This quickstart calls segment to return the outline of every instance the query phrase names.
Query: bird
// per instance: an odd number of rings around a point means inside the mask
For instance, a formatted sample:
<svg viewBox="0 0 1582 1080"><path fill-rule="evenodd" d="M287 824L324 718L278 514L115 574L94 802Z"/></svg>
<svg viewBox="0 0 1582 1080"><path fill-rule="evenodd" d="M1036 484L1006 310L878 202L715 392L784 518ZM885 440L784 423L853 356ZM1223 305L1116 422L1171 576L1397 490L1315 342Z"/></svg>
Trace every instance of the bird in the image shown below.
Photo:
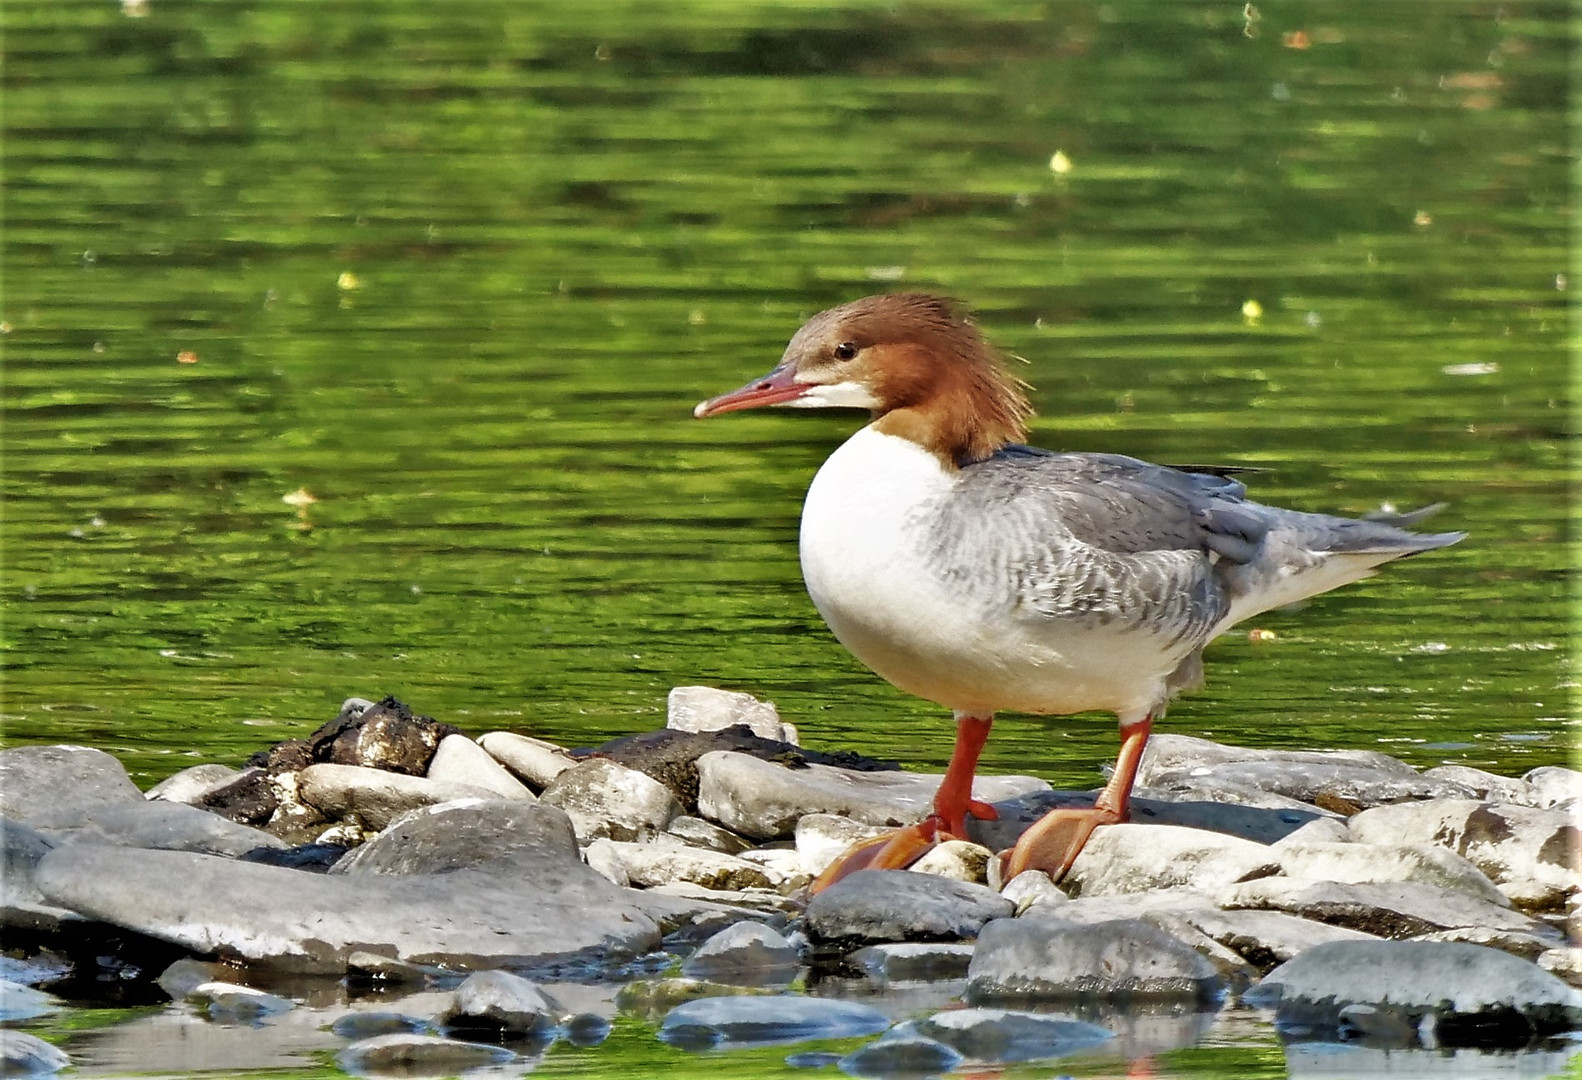
<svg viewBox="0 0 1582 1080"><path fill-rule="evenodd" d="M817 313L795 332L773 371L694 407L696 418L761 407L860 409L870 420L828 456L808 486L799 529L800 565L809 596L836 639L862 663L900 690L951 709L957 728L951 759L925 820L851 849L812 884L815 892L861 868L904 868L941 840L966 837L968 818L995 819L995 807L972 797L972 778L997 712L1053 716L1099 711L1115 714L1121 738L1116 765L1092 806L1054 809L998 856L1001 882L1031 868L1061 880L1096 827L1126 821L1129 798L1153 723L1176 694L1202 684L1204 646L1238 622L1372 575L1383 563L1455 544L1466 534L1408 531L1438 505L1406 514L1352 518L1278 508L1251 501L1235 469L1165 466L1114 453L1056 452L1025 444L1033 411L1023 383L956 300L908 291L864 297Z"/></svg>

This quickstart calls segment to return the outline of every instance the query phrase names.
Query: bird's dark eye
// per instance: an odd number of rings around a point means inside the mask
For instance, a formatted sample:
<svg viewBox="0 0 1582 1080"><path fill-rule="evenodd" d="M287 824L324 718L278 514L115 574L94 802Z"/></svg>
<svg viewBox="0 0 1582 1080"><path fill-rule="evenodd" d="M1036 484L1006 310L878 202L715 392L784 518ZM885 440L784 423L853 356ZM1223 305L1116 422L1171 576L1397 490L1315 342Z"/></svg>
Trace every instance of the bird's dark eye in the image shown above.
<svg viewBox="0 0 1582 1080"><path fill-rule="evenodd" d="M834 357L839 360L844 361L853 359L857 354L859 350L856 344L848 341L840 343L834 348L833 353Z"/></svg>

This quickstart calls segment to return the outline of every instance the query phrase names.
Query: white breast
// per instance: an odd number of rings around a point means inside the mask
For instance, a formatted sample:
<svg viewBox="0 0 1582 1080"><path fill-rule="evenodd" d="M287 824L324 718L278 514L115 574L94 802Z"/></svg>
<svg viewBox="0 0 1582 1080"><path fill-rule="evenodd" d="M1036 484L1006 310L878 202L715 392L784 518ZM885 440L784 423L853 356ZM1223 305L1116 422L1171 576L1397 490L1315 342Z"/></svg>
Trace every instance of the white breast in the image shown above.
<svg viewBox="0 0 1582 1080"><path fill-rule="evenodd" d="M949 516L952 496L962 476L916 444L865 427L827 459L810 486L802 517L800 542L802 569L811 598L837 638L861 661L903 691L981 716L1001 709L1062 714L1100 708L1138 718L1164 697L1164 678L1179 658L1165 660L1150 636L1135 637L1057 623L1014 608L1000 589L997 597L945 578L930 565L930 531Z"/></svg>

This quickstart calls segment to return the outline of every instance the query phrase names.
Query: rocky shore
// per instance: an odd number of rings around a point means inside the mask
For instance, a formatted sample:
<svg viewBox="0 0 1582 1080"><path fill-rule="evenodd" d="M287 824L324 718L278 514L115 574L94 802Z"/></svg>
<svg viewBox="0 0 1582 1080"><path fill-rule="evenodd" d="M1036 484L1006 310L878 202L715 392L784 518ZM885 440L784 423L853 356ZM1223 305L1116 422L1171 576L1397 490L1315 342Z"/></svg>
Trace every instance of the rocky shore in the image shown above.
<svg viewBox="0 0 1582 1080"><path fill-rule="evenodd" d="M523 1074L557 1041L596 1046L620 1013L651 1019L657 1039L685 1049L785 1045L791 1065L836 1065L853 1076L915 1075L1096 1052L1134 1057L1191 1044L1232 1009L1262 1009L1283 1036L1292 1074L1326 1075L1343 1047L1347 1069L1367 1071L1368 1055L1430 1054L1470 1074L1513 1052L1560 1070L1582 1024L1582 949L1577 948L1581 773L1551 766L1511 779L1456 765L1421 771L1378 752L1252 750L1161 733L1148 746L1130 824L1100 829L1061 884L1033 871L1006 883L988 879L989 858L1048 808L1089 798L1028 777L981 777L975 793L1001 811L967 840L942 844L909 871L861 871L808 900L806 884L854 840L923 818L939 780L852 755L807 751L769 703L705 687L673 690L668 728L579 753L509 731L470 737L389 700L352 700L311 738L276 745L239 770L200 764L142 794L112 755L79 746L30 746L1 751L0 1017L6 1076L69 1068L70 1055L14 1026L72 1002L178 999L218 1024L308 1024L309 1044L357 1075ZM797 1044L848 1039L841 1053Z"/></svg>

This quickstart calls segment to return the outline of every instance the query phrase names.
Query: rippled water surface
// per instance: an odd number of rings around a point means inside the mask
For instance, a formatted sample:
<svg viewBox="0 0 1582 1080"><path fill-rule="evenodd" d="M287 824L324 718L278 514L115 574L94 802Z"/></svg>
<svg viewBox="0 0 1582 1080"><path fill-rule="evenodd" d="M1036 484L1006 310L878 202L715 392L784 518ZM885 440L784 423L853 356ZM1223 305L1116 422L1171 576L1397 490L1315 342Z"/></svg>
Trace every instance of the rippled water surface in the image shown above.
<svg viewBox="0 0 1582 1080"><path fill-rule="evenodd" d="M830 638L801 588L794 547L799 501L814 468L861 417L787 412L692 421L691 404L771 367L790 333L813 311L872 291L922 287L960 296L1036 388L1036 443L1188 463L1253 465L1256 496L1344 514L1446 501L1438 523L1471 539L1259 624L1272 641L1233 634L1209 649L1207 689L1176 703L1164 729L1259 745L1381 748L1424 766L1451 760L1511 773L1565 760L1572 731L1565 344L1568 283L1567 6L1526 3L841 3L112 3L8 3L5 7L4 742L77 741L116 752L144 785L200 759L229 762L330 719L344 696L391 694L475 733L503 726L579 745L660 725L669 686L704 681L772 697L812 746L851 746L922 768L948 758L947 718L871 677ZM1087 787L1115 750L1114 720L1003 718L984 764ZM1278 1044L1228 1040L1279 1071Z"/></svg>

